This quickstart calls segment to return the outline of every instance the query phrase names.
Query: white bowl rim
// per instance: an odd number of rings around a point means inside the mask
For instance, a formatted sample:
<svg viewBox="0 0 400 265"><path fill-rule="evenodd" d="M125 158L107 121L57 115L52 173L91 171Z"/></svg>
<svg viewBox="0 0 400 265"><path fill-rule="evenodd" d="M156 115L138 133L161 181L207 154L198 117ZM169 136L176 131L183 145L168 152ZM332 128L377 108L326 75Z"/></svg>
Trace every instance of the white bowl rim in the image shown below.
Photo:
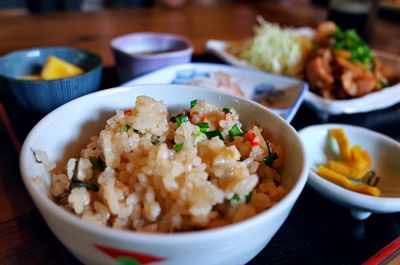
<svg viewBox="0 0 400 265"><path fill-rule="evenodd" d="M45 205L56 215L72 225L96 234L109 237L117 237L124 240L135 239L150 243L156 241L162 244L170 243L172 239L179 244L191 240L210 240L217 236L221 236L238 231L245 231L247 227L250 227L259 222L264 218L269 218L288 207L291 201L295 202L305 186L309 164L304 145L299 136L297 139L303 155L303 166L298 178L292 189L278 202L270 208L246 220L219 228L205 230L173 233L169 234L157 233L147 233L128 230L121 230L91 223L83 220L74 214L67 211L58 205L36 187L30 178L28 178L28 171L23 162L25 156L32 155L31 150L28 144L40 128L52 120L54 115L58 112L62 111L65 106L74 104L96 94L106 96L107 94L118 93L140 87L156 87L175 86L184 89L206 90L214 94L219 94L228 96L257 106L279 119L285 124L294 135L297 134L296 130L280 116L272 112L262 105L250 100L232 95L227 92L206 88L195 87L193 86L173 84L174 85L139 85L132 87L117 87L99 91L88 94L73 100L57 108L51 112L35 125L26 138L22 147L21 151L19 164L21 173L21 177L31 197L34 197L40 204Z"/></svg>
<svg viewBox="0 0 400 265"><path fill-rule="evenodd" d="M345 99L330 99L324 98L310 90L306 92L305 102L309 104L318 110L330 114L348 114L363 113L390 107L398 103L400 99L399 93L400 87L400 83L397 83L378 91L373 92L363 96L357 98ZM380 103L372 104L378 101Z"/></svg>
<svg viewBox="0 0 400 265"><path fill-rule="evenodd" d="M389 209L395 209L400 210L400 197L375 197L359 193L346 189L323 178L319 176L310 168L308 183L319 192L321 193L325 191L329 194L324 196L334 196L335 199L346 204L351 204L352 206L364 209L376 210L377 211L382 210L386 212L391 210ZM386 135L366 128L354 125L334 123L329 123L325 124L313 125L304 128L299 131L300 139L302 135L308 131L321 129L338 128L356 130L362 133L377 137L387 142L396 145L400 150L400 143ZM306 142L304 144L306 149L307 147ZM383 208L382 204L386 206ZM311 166L311 161L309 161Z"/></svg>
<svg viewBox="0 0 400 265"><path fill-rule="evenodd" d="M135 32L133 33L129 33L115 38L111 40L110 45L113 50L119 52L132 58L138 58L151 60L152 59L159 59L165 57L171 57L171 56L175 57L179 56L183 54L192 53L194 49L192 42L187 38L185 36L174 34L162 32ZM148 55L142 54L136 54L128 53L119 46L116 43L124 39L128 39L137 36L154 36L160 38L166 38L177 39L183 43L188 47L178 50L174 51L170 51L154 54Z"/></svg>

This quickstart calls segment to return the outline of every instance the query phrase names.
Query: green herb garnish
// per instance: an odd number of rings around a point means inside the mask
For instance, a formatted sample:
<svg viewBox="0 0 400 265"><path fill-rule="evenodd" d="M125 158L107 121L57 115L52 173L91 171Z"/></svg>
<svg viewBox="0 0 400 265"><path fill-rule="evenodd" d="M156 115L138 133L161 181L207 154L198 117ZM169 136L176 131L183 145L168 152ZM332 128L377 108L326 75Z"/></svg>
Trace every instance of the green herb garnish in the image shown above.
<svg viewBox="0 0 400 265"><path fill-rule="evenodd" d="M95 185L85 182L80 181L77 177L79 168L80 157L78 157L75 161L74 169L72 174L71 181L69 185L69 190L71 191L73 188L84 187L89 190L95 191L95 192L99 191L99 188ZM91 162L98 159L95 157L91 157L89 158ZM92 169L93 167L93 162L92 164Z"/></svg>
<svg viewBox="0 0 400 265"><path fill-rule="evenodd" d="M200 130L200 132L204 133L207 132L207 131L209 127L209 123L207 122L201 122L197 124L199 126Z"/></svg>
<svg viewBox="0 0 400 265"><path fill-rule="evenodd" d="M229 113L232 114L232 111L231 113L230 108L228 108L225 107L221 110L225 113Z"/></svg>
<svg viewBox="0 0 400 265"><path fill-rule="evenodd" d="M224 138L222 134L219 130L215 130L213 131L205 132L206 135L209 140L213 138L214 137L218 136L223 142Z"/></svg>
<svg viewBox="0 0 400 265"><path fill-rule="evenodd" d="M312 49L310 49L314 52L316 52L318 50L319 46L318 44L314 43L313 42Z"/></svg>
<svg viewBox="0 0 400 265"><path fill-rule="evenodd" d="M264 164L268 166L269 167L271 167L274 160L278 159L278 155L274 152L275 153L272 153L267 156L263 159Z"/></svg>
<svg viewBox="0 0 400 265"><path fill-rule="evenodd" d="M71 181L70 185L70 189L82 187L84 187L89 190L91 190L97 192L99 191L99 188L95 185L85 182L84 182L77 180L73 180L75 181Z"/></svg>
<svg viewBox="0 0 400 265"><path fill-rule="evenodd" d="M125 133L126 132L131 128L131 126L127 124L126 123L122 129Z"/></svg>
<svg viewBox="0 0 400 265"><path fill-rule="evenodd" d="M104 161L99 158L101 157L98 157L90 156L89 159L91 163L93 171L94 170L103 171L105 169L105 165Z"/></svg>
<svg viewBox="0 0 400 265"><path fill-rule="evenodd" d="M246 203L249 203L251 201L253 193L251 190L246 196L245 199Z"/></svg>
<svg viewBox="0 0 400 265"><path fill-rule="evenodd" d="M383 88L387 87L388 85L389 84L384 81L380 79L378 82L379 82L379 85Z"/></svg>
<svg viewBox="0 0 400 265"><path fill-rule="evenodd" d="M180 144L175 144L174 149L175 152L177 153L182 150L183 146L183 143L178 143Z"/></svg>
<svg viewBox="0 0 400 265"><path fill-rule="evenodd" d="M229 133L232 137L237 136L243 136L243 132L242 131L238 125L239 124L235 124L231 129L230 131L229 129Z"/></svg>
<svg viewBox="0 0 400 265"><path fill-rule="evenodd" d="M360 62L365 65L371 68L372 67L373 55L370 48L365 41L363 41L354 29L345 30L338 29L331 35L334 40L333 49L342 49L351 52L350 61L355 62Z"/></svg>
<svg viewBox="0 0 400 265"><path fill-rule="evenodd" d="M193 100L190 102L190 108L194 108L192 107L196 106L197 102L197 99Z"/></svg>
<svg viewBox="0 0 400 265"><path fill-rule="evenodd" d="M232 200L234 200L238 202L240 201L240 196L239 195L235 193L231 199Z"/></svg>
<svg viewBox="0 0 400 265"><path fill-rule="evenodd" d="M178 126L179 127L182 123L186 122L190 121L189 120L188 116L180 116L176 117L176 122Z"/></svg>

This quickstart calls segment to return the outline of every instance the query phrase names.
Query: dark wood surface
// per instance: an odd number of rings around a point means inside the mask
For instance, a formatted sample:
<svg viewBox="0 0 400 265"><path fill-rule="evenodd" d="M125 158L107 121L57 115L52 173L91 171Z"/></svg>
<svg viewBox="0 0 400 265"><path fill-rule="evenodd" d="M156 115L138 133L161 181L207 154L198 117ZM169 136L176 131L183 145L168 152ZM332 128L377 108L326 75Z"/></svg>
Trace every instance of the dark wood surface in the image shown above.
<svg viewBox="0 0 400 265"><path fill-rule="evenodd" d="M26 16L0 17L0 55L18 49L28 48L40 46L67 45L88 49L102 56L105 66L113 66L114 62L109 46L112 38L128 33L142 31L155 31L179 34L187 37L192 41L195 48L195 54L203 54L205 41L211 39L239 40L243 38L252 36L254 26L256 22L256 15L261 15L267 20L293 26L315 26L325 18L327 13L325 9L311 6L300 1L282 1L278 4L273 1L264 1L260 0L248 5L240 4L218 6L210 7L188 6L182 9L174 10L168 10L160 8L146 9L117 10L89 13L79 13L71 12ZM400 54L400 33L399 24L392 21L379 19L375 21L372 36L371 43L374 48Z"/></svg>
<svg viewBox="0 0 400 265"><path fill-rule="evenodd" d="M205 52L204 45L207 39L241 39L252 35L252 29L255 24L255 16L259 14L268 20L294 26L315 26L326 17L326 12L322 8L312 7L303 1L282 1L278 4L273 1L257 1L252 4L240 4L212 7L201 7L189 6L179 10L150 9L105 11L96 13L70 13L9 17L0 17L0 56L14 50L39 46L66 45L88 49L102 56L105 67L101 89L117 86L118 82L109 45L111 38L127 33L138 31L156 31L169 32L183 35L191 39L195 47L194 61L214 62L221 63L217 58ZM306 186L289 217L273 239L261 253L248 264L360 264L394 239L400 235L400 214L377 214L362 222L352 219L347 210L323 198L310 188ZM18 166L18 154L2 122L0 128L0 264L62 264L75 265L80 264L58 241L49 230L33 204L21 181ZM400 141L400 104L386 109L363 114L330 116L322 115L303 103L291 124L297 129L313 124L331 122L354 124L373 129ZM392 21L378 20L375 24L371 44L374 48L400 54L400 25ZM21 142L41 116L24 112L8 97L2 99L18 138Z"/></svg>

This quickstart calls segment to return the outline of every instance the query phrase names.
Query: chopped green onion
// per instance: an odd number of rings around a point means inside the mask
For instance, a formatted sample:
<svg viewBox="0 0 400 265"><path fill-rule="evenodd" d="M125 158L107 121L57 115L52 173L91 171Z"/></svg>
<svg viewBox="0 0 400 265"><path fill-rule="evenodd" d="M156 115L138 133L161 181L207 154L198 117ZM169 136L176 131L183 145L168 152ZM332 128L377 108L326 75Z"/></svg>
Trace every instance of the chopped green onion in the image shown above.
<svg viewBox="0 0 400 265"><path fill-rule="evenodd" d="M224 113L228 113L232 114L232 111L231 113L230 108L223 107L225 108L222 109Z"/></svg>
<svg viewBox="0 0 400 265"><path fill-rule="evenodd" d="M92 169L94 170L103 171L105 169L105 165L104 161L99 158L101 157L98 157L90 156L89 159L92 165Z"/></svg>
<svg viewBox="0 0 400 265"><path fill-rule="evenodd" d="M230 131L229 129L229 133L232 137L237 136L243 136L243 132L242 131L238 125L239 124L235 124L231 129Z"/></svg>
<svg viewBox="0 0 400 265"><path fill-rule="evenodd" d="M207 131L209 127L209 123L207 122L200 122L199 124L198 122L199 129L200 127L200 132L204 133L207 132Z"/></svg>
<svg viewBox="0 0 400 265"><path fill-rule="evenodd" d="M246 203L249 203L251 201L253 193L251 190L246 196L245 199Z"/></svg>
<svg viewBox="0 0 400 265"><path fill-rule="evenodd" d="M91 183L81 181L77 179L78 171L79 167L80 157L78 157L75 161L74 169L69 186L69 190L70 192L73 188L77 188L84 187L89 190L91 190L97 192L99 191L99 189L96 185L90 184ZM100 166L96 164L102 164L104 168L104 162L99 158L98 158L91 156L92 157L89 157L91 164L92 162L92 167L94 170L94 164L98 166Z"/></svg>
<svg viewBox="0 0 400 265"><path fill-rule="evenodd" d="M388 85L386 82L380 79L379 81L379 85L383 88L387 87Z"/></svg>
<svg viewBox="0 0 400 265"><path fill-rule="evenodd" d="M75 180L70 183L70 189L82 187L84 187L88 190L91 190L97 192L99 191L99 188L95 185L86 182L78 181L80 180Z"/></svg>
<svg viewBox="0 0 400 265"><path fill-rule="evenodd" d="M239 195L235 193L231 199L232 200L234 200L238 202L240 201L240 196Z"/></svg>
<svg viewBox="0 0 400 265"><path fill-rule="evenodd" d="M214 137L218 136L223 142L224 138L222 134L219 130L215 130L213 131L205 132L206 135L209 140L213 138Z"/></svg>
<svg viewBox="0 0 400 265"><path fill-rule="evenodd" d="M175 144L174 149L176 153L177 153L182 150L183 146L183 143L178 143L180 144Z"/></svg>
<svg viewBox="0 0 400 265"><path fill-rule="evenodd" d="M370 48L366 42L360 38L360 37L354 29L346 30L337 29L332 35L333 41L334 39L333 49L341 49L349 51L351 54L350 61L354 62L358 61L368 66L372 67L373 55Z"/></svg>
<svg viewBox="0 0 400 265"><path fill-rule="evenodd" d="M278 159L278 155L274 152L275 153L272 153L265 157L263 161L265 165L269 166L270 167L271 167L274 160Z"/></svg>
<svg viewBox="0 0 400 265"><path fill-rule="evenodd" d="M195 107L197 103L197 99L193 100L190 102L190 108L191 108Z"/></svg>
<svg viewBox="0 0 400 265"><path fill-rule="evenodd" d="M190 121L189 120L188 116L178 116L180 117L176 117L176 122L178 126L179 127L182 123L186 122Z"/></svg>
<svg viewBox="0 0 400 265"><path fill-rule="evenodd" d="M132 127L130 125L126 124L125 124L122 130L125 132L126 132Z"/></svg>

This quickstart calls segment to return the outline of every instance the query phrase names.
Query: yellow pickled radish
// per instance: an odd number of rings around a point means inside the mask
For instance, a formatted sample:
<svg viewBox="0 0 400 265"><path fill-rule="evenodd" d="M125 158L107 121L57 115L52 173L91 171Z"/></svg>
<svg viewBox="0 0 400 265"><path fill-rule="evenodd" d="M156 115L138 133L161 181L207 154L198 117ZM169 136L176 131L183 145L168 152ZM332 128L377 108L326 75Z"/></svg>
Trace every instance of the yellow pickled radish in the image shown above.
<svg viewBox="0 0 400 265"><path fill-rule="evenodd" d="M25 80L42 80L41 76L39 75L26 75L28 76L23 76L18 79Z"/></svg>
<svg viewBox="0 0 400 265"><path fill-rule="evenodd" d="M339 128L335 129L331 129L330 132L331 136L335 138L338 144L341 157L341 160L346 161L351 161L351 158L350 145L346 135L343 129Z"/></svg>
<svg viewBox="0 0 400 265"><path fill-rule="evenodd" d="M349 178L359 180L363 178L366 175L369 170L369 166L361 169L355 168L353 164L348 162L341 161L329 160L326 164L327 167L332 170Z"/></svg>
<svg viewBox="0 0 400 265"><path fill-rule="evenodd" d="M332 182L345 188L350 190L368 195L379 197L381 192L378 188L364 184L358 184L354 183L345 176L330 169L324 166L320 165L317 170L317 174Z"/></svg>
<svg viewBox="0 0 400 265"><path fill-rule="evenodd" d="M368 153L366 150L362 150L359 145L355 145L351 150L351 157L352 163L354 167L361 170L367 168L369 168L371 165L371 161Z"/></svg>
<svg viewBox="0 0 400 265"><path fill-rule="evenodd" d="M340 156L340 160L329 160L324 165L320 165L317 170L317 174L326 179L343 187L353 191L373 196L380 196L380 190L375 185L377 183L369 185L372 181L369 175L371 164L371 159L367 150L363 150L359 145L355 145L351 149L349 141L343 129L339 128L330 129L330 136L336 140L339 147ZM368 180L364 179L368 177Z"/></svg>
<svg viewBox="0 0 400 265"><path fill-rule="evenodd" d="M55 56L49 56L47 59L45 64L41 72L41 78L44 80L51 80L64 78L76 76L82 74L84 71L80 68Z"/></svg>

